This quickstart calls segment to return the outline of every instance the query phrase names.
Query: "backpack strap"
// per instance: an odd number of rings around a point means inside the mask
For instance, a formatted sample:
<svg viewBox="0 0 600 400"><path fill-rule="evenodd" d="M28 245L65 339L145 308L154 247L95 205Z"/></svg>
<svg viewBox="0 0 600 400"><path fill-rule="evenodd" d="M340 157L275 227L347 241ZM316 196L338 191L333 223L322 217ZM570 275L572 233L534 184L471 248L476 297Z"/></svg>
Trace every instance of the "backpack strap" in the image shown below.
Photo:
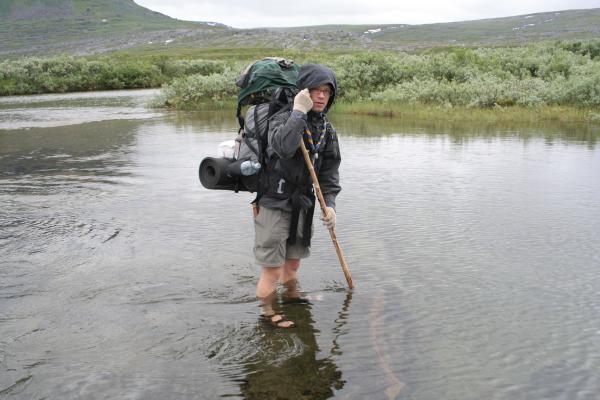
<svg viewBox="0 0 600 400"><path fill-rule="evenodd" d="M245 121L242 115L241 116L241 111L242 107L241 102L238 102L236 113L236 117L237 117L240 128L240 130L242 130L244 129Z"/></svg>
<svg viewBox="0 0 600 400"><path fill-rule="evenodd" d="M294 207L292 210L290 224L289 233L288 237L287 242L289 245L293 245L296 243L297 239L297 229L299 221L300 213L301 209L298 207Z"/></svg>
<svg viewBox="0 0 600 400"><path fill-rule="evenodd" d="M311 243L312 226L314 213L315 209L314 203L313 206L306 210L306 217L304 222L303 231L302 245L306 247L310 247Z"/></svg>
<svg viewBox="0 0 600 400"><path fill-rule="evenodd" d="M261 155L260 151L262 150L264 151L262 144L261 135L258 134L259 125L258 120L258 107L257 104L254 108L254 132L244 130L243 138L244 142L248 147L257 157L262 165ZM250 139L246 133L250 133L258 143L258 148L253 145Z"/></svg>
<svg viewBox="0 0 600 400"><path fill-rule="evenodd" d="M302 246L309 247L311 243L311 230L315 207L315 198L314 193L311 189L303 194L299 191L297 189L292 197L292 205L293 205L290 224L289 233L287 241L289 245L295 244L297 240L297 233L300 216L302 212L305 217L303 222L302 233ZM300 199L299 195L303 196L303 199ZM307 204L308 201L311 204Z"/></svg>

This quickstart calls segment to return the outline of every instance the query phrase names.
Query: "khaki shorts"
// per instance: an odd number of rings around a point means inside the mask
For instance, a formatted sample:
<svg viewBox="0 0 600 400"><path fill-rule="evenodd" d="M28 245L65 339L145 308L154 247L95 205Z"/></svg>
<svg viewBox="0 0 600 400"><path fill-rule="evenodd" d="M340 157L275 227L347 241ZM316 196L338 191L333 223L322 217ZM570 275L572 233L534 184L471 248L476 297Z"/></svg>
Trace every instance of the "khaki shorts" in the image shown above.
<svg viewBox="0 0 600 400"><path fill-rule="evenodd" d="M254 254L256 260L259 265L269 267L278 267L282 265L286 259L298 259L307 258L310 254L310 248L301 245L302 233L302 228L304 224L304 216L301 212L298 225L296 243L290 246L287 242L291 220L291 212L283 210L261 207L258 215L254 218L255 238Z"/></svg>

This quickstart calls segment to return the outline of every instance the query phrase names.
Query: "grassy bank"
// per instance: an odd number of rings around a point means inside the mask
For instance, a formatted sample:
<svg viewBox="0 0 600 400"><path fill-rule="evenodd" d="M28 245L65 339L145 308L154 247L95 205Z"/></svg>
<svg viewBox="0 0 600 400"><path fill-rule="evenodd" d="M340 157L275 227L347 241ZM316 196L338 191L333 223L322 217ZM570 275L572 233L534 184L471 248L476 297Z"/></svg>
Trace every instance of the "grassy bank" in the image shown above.
<svg viewBox="0 0 600 400"><path fill-rule="evenodd" d="M398 118L407 120L452 123L473 122L491 124L517 124L537 122L559 123L568 122L575 122L600 124L600 109L587 107L559 106L547 106L527 107L519 106L484 108L478 108L459 106L447 106L366 101L351 102L341 102L335 105L332 115L341 114L368 115L389 118Z"/></svg>
<svg viewBox="0 0 600 400"><path fill-rule="evenodd" d="M391 52L348 53L303 52L299 50L223 49L208 49L201 52L174 54L117 53L107 56L86 58L66 56L47 58L30 58L0 63L0 95L156 87L163 86L161 96L155 100L155 106L191 110L209 107L229 107L237 96L236 76L249 62L272 54L294 59L297 63L318 62L328 65L336 72L340 89L335 112L407 117L424 119L431 118L494 120L597 121L600 108L600 40L584 42L555 42L519 47L489 48L453 48L414 54Z"/></svg>
<svg viewBox="0 0 600 400"><path fill-rule="evenodd" d="M545 106L529 107L517 106L485 108L476 108L460 106L449 106L371 101L367 100L350 102L342 100L337 102L329 114L333 119L337 116L350 115L373 117L395 120L413 121L420 124L425 123L442 124L467 123L472 122L478 124L516 126L524 124L541 123L580 123L600 125L600 109L591 107L557 106ZM195 102L185 102L179 107L169 104L169 108L187 111L212 111L225 110L234 116L237 103L234 99L216 100L199 99ZM164 93L154 99L152 106L158 108L166 106Z"/></svg>
<svg viewBox="0 0 600 400"><path fill-rule="evenodd" d="M317 61L329 65L337 74L340 90L338 100L348 103L365 102L380 106L397 108L397 104L434 107L499 110L510 107L538 109L547 106L581 107L585 109L600 107L600 41L585 43L556 43L514 48L484 48L474 49L456 48L439 52L418 54L373 52L364 54L330 55L324 57L297 54L296 61L300 63ZM218 73L202 76L198 75L176 79L164 89L165 106L188 109L204 99L222 101L235 95L236 89L234 84L236 73L244 63L238 63Z"/></svg>

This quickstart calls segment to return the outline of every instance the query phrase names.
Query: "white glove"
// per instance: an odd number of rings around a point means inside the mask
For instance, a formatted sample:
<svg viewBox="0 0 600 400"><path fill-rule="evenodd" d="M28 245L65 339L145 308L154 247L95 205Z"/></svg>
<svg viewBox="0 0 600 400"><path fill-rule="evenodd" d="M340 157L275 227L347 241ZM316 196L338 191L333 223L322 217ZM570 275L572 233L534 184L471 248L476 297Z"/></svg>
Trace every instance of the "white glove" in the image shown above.
<svg viewBox="0 0 600 400"><path fill-rule="evenodd" d="M334 229L336 224L336 213L333 207L326 207L325 211L326 213L321 216L321 219L328 230Z"/></svg>
<svg viewBox="0 0 600 400"><path fill-rule="evenodd" d="M297 94L294 99L293 110L302 112L306 114L312 109L313 103L310 97L309 91L308 89L304 89Z"/></svg>

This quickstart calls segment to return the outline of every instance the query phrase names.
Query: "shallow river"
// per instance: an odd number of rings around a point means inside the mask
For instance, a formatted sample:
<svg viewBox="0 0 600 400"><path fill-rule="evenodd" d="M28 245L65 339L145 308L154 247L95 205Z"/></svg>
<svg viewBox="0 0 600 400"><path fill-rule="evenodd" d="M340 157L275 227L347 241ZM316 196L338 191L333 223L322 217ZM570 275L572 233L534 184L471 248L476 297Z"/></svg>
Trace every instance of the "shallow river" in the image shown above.
<svg viewBox="0 0 600 400"><path fill-rule="evenodd" d="M236 121L231 112L178 113L144 108L154 90L0 98L0 399L344 399L598 399L600 385L600 134L592 126L522 126L516 127L416 124L398 119L331 116L340 136L343 190L338 198L338 235L357 288L349 292L328 234L316 218L312 257L301 268L300 289L313 299L309 305L285 304L280 308L298 324L294 329L274 329L261 323L254 288L259 271L252 258L251 194L205 190L197 179L197 167L202 157L215 154L219 142L235 137Z"/></svg>

